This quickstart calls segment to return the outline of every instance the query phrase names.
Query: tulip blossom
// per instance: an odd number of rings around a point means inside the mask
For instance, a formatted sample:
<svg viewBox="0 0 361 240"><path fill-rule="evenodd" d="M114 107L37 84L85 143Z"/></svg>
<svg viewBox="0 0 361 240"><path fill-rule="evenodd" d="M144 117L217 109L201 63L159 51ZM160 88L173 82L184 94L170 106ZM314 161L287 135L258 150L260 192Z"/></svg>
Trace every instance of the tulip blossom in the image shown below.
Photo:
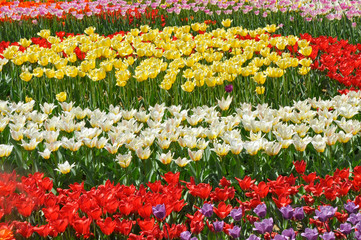
<svg viewBox="0 0 361 240"><path fill-rule="evenodd" d="M305 237L308 240L317 240L318 238L318 233L317 229L314 229L306 228L304 233L301 233L301 236Z"/></svg>
<svg viewBox="0 0 361 240"><path fill-rule="evenodd" d="M205 203L201 209L200 210L200 211L204 216L209 218L210 217L213 215L213 204L211 204Z"/></svg>
<svg viewBox="0 0 361 240"><path fill-rule="evenodd" d="M242 209L240 208L236 209L232 209L230 213L230 216L236 221L240 221L242 219L243 213Z"/></svg>
<svg viewBox="0 0 361 240"><path fill-rule="evenodd" d="M334 208L331 206L321 206L320 209L315 211L316 215L314 218L320 220L321 222L325 222L326 221L330 218L334 216L336 211L337 211L337 207L335 208Z"/></svg>
<svg viewBox="0 0 361 240"><path fill-rule="evenodd" d="M157 206L153 207L152 208L154 216L157 217L157 218L163 220L161 219L165 218L166 214L166 208L164 204L158 204Z"/></svg>
<svg viewBox="0 0 361 240"><path fill-rule="evenodd" d="M240 234L241 228L237 226L232 227L234 228L228 230L229 234L232 238L236 239L240 237Z"/></svg>
<svg viewBox="0 0 361 240"><path fill-rule="evenodd" d="M289 205L285 206L287 207L283 207L279 209L282 214L283 218L285 218L287 220L292 218L294 214L294 209Z"/></svg>
<svg viewBox="0 0 361 240"><path fill-rule="evenodd" d="M260 218L264 218L266 216L267 212L267 208L266 204L262 203L264 204L260 204L253 210Z"/></svg>
<svg viewBox="0 0 361 240"><path fill-rule="evenodd" d="M267 233L265 232L271 233L273 228L273 218L268 218L270 219L264 219L263 221L259 222L255 222L254 224L255 228L253 229L261 234Z"/></svg>
<svg viewBox="0 0 361 240"><path fill-rule="evenodd" d="M224 221L215 221L217 222L213 222L214 230L215 232L219 232L223 231L224 225Z"/></svg>
<svg viewBox="0 0 361 240"><path fill-rule="evenodd" d="M71 170L75 165L75 164L74 162L71 166L68 161L64 162L66 163L58 164L58 168L54 169L57 171L61 172L62 174L66 174L70 172Z"/></svg>

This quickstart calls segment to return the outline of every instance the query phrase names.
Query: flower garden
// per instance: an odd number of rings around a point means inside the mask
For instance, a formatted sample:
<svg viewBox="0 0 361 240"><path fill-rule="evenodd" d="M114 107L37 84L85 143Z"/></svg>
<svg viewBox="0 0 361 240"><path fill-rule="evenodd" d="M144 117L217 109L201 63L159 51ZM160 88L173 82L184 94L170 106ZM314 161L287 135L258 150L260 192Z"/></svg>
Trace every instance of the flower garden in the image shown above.
<svg viewBox="0 0 361 240"><path fill-rule="evenodd" d="M266 0L153 0L125 1L121 0L17 1L0 0L0 239L181 239L312 240L361 239L361 90L361 2L347 0Z"/></svg>

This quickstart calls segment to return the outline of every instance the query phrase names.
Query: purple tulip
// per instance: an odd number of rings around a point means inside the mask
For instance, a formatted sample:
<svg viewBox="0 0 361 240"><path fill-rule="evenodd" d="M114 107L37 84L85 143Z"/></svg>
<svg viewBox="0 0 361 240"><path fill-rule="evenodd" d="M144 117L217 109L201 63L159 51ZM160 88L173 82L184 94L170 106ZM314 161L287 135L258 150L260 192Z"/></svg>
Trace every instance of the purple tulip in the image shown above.
<svg viewBox="0 0 361 240"><path fill-rule="evenodd" d="M287 207L282 207L279 209L282 214L283 218L285 218L287 220L291 219L293 216L293 208L289 205L285 206Z"/></svg>
<svg viewBox="0 0 361 240"><path fill-rule="evenodd" d="M234 226L233 229L231 229L228 231L230 236L234 238L239 238L240 236L240 234L241 228L237 226Z"/></svg>
<svg viewBox="0 0 361 240"><path fill-rule="evenodd" d="M181 240L190 240L191 238L191 233L189 231L185 231L181 233L180 236Z"/></svg>
<svg viewBox="0 0 361 240"><path fill-rule="evenodd" d="M335 240L335 234L332 232L325 232L324 234L320 236L322 239L327 240Z"/></svg>
<svg viewBox="0 0 361 240"><path fill-rule="evenodd" d="M361 214L359 213L355 214L354 213L350 214L350 215L347 220L349 222L353 225L355 225L361 221Z"/></svg>
<svg viewBox="0 0 361 240"><path fill-rule="evenodd" d="M353 213L357 213L359 208L359 207L357 204L356 206L354 202L349 202L346 204L344 204L344 207L346 211L350 214Z"/></svg>
<svg viewBox="0 0 361 240"><path fill-rule="evenodd" d="M260 218L264 218L266 216L267 212L267 208L266 204L262 203L264 204L260 204L253 210Z"/></svg>
<svg viewBox="0 0 361 240"><path fill-rule="evenodd" d="M303 207L298 207L294 209L294 213L293 214L294 218L298 220L302 220L305 216L304 212Z"/></svg>
<svg viewBox="0 0 361 240"><path fill-rule="evenodd" d="M247 240L262 240L260 238L253 234L251 235L250 236Z"/></svg>
<svg viewBox="0 0 361 240"><path fill-rule="evenodd" d="M215 232L219 232L223 231L224 225L224 221L215 221L217 222L213 222L213 224Z"/></svg>
<svg viewBox="0 0 361 240"><path fill-rule="evenodd" d="M210 217L213 215L213 205L211 204L205 203L201 209L200 210L200 211L204 216L209 218Z"/></svg>
<svg viewBox="0 0 361 240"><path fill-rule="evenodd" d="M316 215L314 218L320 220L322 222L326 222L327 220L328 219L334 216L337 210L337 206L336 208L334 208L331 206L321 206L320 209L315 211Z"/></svg>
<svg viewBox="0 0 361 240"><path fill-rule="evenodd" d="M166 214L166 209L164 204L160 204L156 205L158 206L152 207L153 213L156 218L161 219L165 218Z"/></svg>
<svg viewBox="0 0 361 240"><path fill-rule="evenodd" d="M361 240L361 232L359 231L355 231L355 234L354 235L356 240Z"/></svg>
<svg viewBox="0 0 361 240"><path fill-rule="evenodd" d="M318 238L318 233L317 229L314 229L306 228L304 233L301 234L301 236L306 238L308 240L317 240Z"/></svg>
<svg viewBox="0 0 361 240"><path fill-rule="evenodd" d="M284 236L289 240L295 240L296 236L294 229L290 228L288 229L286 229L282 231L282 235Z"/></svg>
<svg viewBox="0 0 361 240"><path fill-rule="evenodd" d="M275 236L276 237L272 239L274 240L287 240L287 238L285 236L278 234Z"/></svg>
<svg viewBox="0 0 361 240"><path fill-rule="evenodd" d="M241 208L237 208L239 209L232 209L230 213L230 216L236 221L240 221L242 219L242 215L243 213Z"/></svg>
<svg viewBox="0 0 361 240"><path fill-rule="evenodd" d="M231 84L225 86L225 91L229 93L233 91L233 85Z"/></svg>
<svg viewBox="0 0 361 240"><path fill-rule="evenodd" d="M351 224L347 223L342 223L344 224L340 224L340 230L343 234L347 235L350 234L353 228L352 228Z"/></svg>
<svg viewBox="0 0 361 240"><path fill-rule="evenodd" d="M254 225L256 227L252 229L262 234L267 233L265 232L271 233L273 229L273 218L268 218L270 219L264 219L263 221L259 222L255 222Z"/></svg>

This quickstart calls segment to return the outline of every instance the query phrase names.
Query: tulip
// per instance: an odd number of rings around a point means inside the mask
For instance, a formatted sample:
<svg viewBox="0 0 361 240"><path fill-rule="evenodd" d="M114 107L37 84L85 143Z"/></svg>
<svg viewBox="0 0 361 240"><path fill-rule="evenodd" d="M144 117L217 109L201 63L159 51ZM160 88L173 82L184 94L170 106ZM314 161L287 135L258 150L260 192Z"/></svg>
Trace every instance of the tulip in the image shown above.
<svg viewBox="0 0 361 240"><path fill-rule="evenodd" d="M241 228L237 226L235 226L231 229L229 229L229 232L228 230L230 236L236 239L240 237L240 234Z"/></svg>
<svg viewBox="0 0 361 240"><path fill-rule="evenodd" d="M58 168L54 169L57 171L61 172L62 174L66 174L70 172L70 171L75 165L75 164L74 162L71 166L67 160L66 162L62 164L58 164Z"/></svg>
<svg viewBox="0 0 361 240"><path fill-rule="evenodd" d="M267 212L267 206L264 204L260 204L253 210L260 218L264 218L266 216Z"/></svg>
<svg viewBox="0 0 361 240"><path fill-rule="evenodd" d="M291 219L293 216L293 211L294 211L292 207L289 205L285 206L287 207L283 207L279 209L282 214L283 218L285 218L287 220Z"/></svg>
<svg viewBox="0 0 361 240"><path fill-rule="evenodd" d="M355 205L355 203L353 202L349 202L346 204L344 204L344 207L346 211L350 214L353 213L357 213L359 208L359 205Z"/></svg>
<svg viewBox="0 0 361 240"><path fill-rule="evenodd" d="M260 222L256 222L254 223L255 227L256 228L252 229L262 234L267 233L265 232L271 233L273 228L273 218L268 218L270 219L264 219L264 220Z"/></svg>
<svg viewBox="0 0 361 240"><path fill-rule="evenodd" d="M233 85L231 84L225 86L225 91L229 93L233 91Z"/></svg>
<svg viewBox="0 0 361 240"><path fill-rule="evenodd" d="M211 204L205 203L201 209L200 210L200 211L204 216L209 218L210 217L213 215L213 204Z"/></svg>
<svg viewBox="0 0 361 240"><path fill-rule="evenodd" d="M242 219L243 213L242 209L240 208L236 209L232 209L230 213L230 216L236 221L240 221Z"/></svg>
<svg viewBox="0 0 361 240"><path fill-rule="evenodd" d="M56 95L56 99L60 102L64 102L66 100L67 96L66 92L62 92Z"/></svg>
<svg viewBox="0 0 361 240"><path fill-rule="evenodd" d="M155 217L161 220L164 218L165 218L166 214L166 209L164 204L158 204L157 206L153 207L152 208L153 213Z"/></svg>
<svg viewBox="0 0 361 240"><path fill-rule="evenodd" d="M233 20L227 19L226 19L221 22L224 27L230 27L231 24Z"/></svg>
<svg viewBox="0 0 361 240"><path fill-rule="evenodd" d="M213 222L213 224L215 232L219 232L223 231L224 225L224 221L217 221Z"/></svg>

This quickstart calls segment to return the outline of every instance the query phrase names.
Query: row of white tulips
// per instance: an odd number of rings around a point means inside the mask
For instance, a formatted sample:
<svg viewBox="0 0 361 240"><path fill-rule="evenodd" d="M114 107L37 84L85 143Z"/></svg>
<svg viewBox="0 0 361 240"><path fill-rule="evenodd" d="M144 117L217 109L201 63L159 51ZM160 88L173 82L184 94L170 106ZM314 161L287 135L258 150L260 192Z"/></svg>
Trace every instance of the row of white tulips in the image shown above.
<svg viewBox="0 0 361 240"><path fill-rule="evenodd" d="M137 157L143 160L148 159L153 151L158 151L158 160L168 165L173 159L173 151L179 147L187 149L190 160L182 156L175 160L179 166L184 166L191 161L198 161L202 159L204 150L209 146L221 159L230 152L234 154L240 154L244 148L249 155L254 155L262 150L267 154L272 156L277 155L282 148L286 149L292 144L297 151L304 151L310 143L318 152L323 152L327 145L333 145L337 142L345 143L358 134L361 128L361 123L354 117L359 113L361 105L361 93L351 92L347 95L341 95L328 100L307 99L278 109L272 109L265 104L256 106L244 103L232 107L235 111L228 110L231 104L236 105L230 98L219 100L218 106L204 106L191 109L184 109L180 106L172 106L156 105L146 110L123 110L118 106L110 106L107 112L97 109L93 110L74 107L72 103L60 103L61 109L58 114L52 111L59 106L52 103L46 103L40 106L41 111L34 110L35 102L21 103L0 102L0 140L6 132L26 150L31 151L38 149L46 149L38 153L45 159L50 158L52 152L57 151L60 147L73 151L77 151L84 145L90 148L104 149L112 154L119 154L115 157L123 167L128 167L134 151ZM6 157L11 155L13 147L10 143L0 144L0 157ZM37 146L43 144L41 148Z"/></svg>

